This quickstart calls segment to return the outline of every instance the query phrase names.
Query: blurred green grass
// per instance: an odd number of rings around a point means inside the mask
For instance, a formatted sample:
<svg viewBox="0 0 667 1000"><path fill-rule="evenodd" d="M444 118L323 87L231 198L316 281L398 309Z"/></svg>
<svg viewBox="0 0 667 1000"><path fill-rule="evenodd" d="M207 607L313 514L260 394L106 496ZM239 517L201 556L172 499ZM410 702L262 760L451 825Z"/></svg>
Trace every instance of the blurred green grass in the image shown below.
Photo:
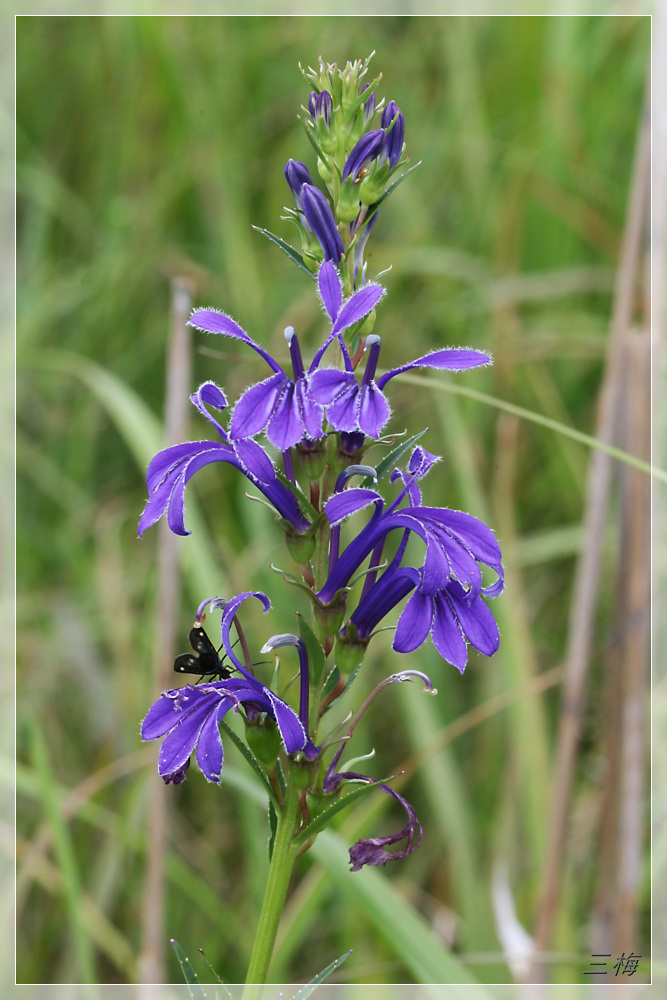
<svg viewBox="0 0 667 1000"><path fill-rule="evenodd" d="M397 364L444 343L493 350L494 369L459 377L463 383L591 434L649 50L648 17L373 18L19 17L17 23L19 474L19 874L18 982L82 981L93 964L99 982L130 982L137 976L147 783L155 780L152 748L141 752L137 725L152 697L156 533L137 543L136 522L144 501L143 466L160 441L170 277L191 277L197 303L221 306L280 357L288 321L312 344L321 330L321 317L308 280L250 227L255 223L291 239L279 216L288 195L281 170L289 156L313 163L295 113L308 96L296 62L356 58L372 46L384 93L402 106L411 160L424 162L387 203L370 245L370 274L393 265L381 318L384 365ZM430 426L424 444L444 457L425 486L427 499L490 518L515 567L507 593L495 604L505 641L493 661L473 656L463 679L428 647L401 662L430 672L441 694L433 703L402 687L390 691L358 743L377 748L377 775L394 773L408 756L484 700L515 691L563 661L574 559L579 550L587 450L542 426L521 422L509 451L498 412L472 400L405 384L393 390L394 428ZM481 983L511 981L495 931L490 886L494 858L506 860L520 920L532 929L544 848L558 702L554 688L521 696L437 752L405 785L425 827L424 845L408 862L382 873L411 908L433 925ZM192 955L199 946L229 982L242 982L266 865L263 817L234 782L212 790L196 773L173 793L167 929ZM243 483L217 468L203 472L195 487L206 529L189 541L182 635L202 594L260 588L272 595L272 631L288 630L295 606L267 565L288 563L266 510L243 499ZM380 934L368 896L349 897L344 880L312 870L291 906L276 969L285 981L308 978L354 942L355 952L339 973L361 982L403 982L418 975L392 937ZM613 572L605 572L575 807L577 838L559 916L558 951L586 952L585 930L598 878L596 808L602 781L605 667L616 595ZM194 381L215 378L233 398L258 375L256 357L198 339ZM63 823L57 805L70 790L106 767L110 775ZM382 636L359 683L360 694L397 664ZM556 964L555 979L570 982L581 962ZM610 532L605 565L614 566L616 536ZM511 458L517 484L502 485ZM170 979L181 982L175 958L170 958Z"/></svg>

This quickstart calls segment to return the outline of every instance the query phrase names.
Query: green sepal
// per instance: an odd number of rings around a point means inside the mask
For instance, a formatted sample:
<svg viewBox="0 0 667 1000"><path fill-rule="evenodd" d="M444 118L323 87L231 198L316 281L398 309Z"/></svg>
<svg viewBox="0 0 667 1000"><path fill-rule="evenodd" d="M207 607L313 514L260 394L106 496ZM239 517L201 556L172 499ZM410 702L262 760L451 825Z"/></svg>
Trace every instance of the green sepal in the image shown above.
<svg viewBox="0 0 667 1000"><path fill-rule="evenodd" d="M300 488L287 477L280 469L275 468L276 477L295 497L303 513L309 517L315 522L317 518L321 516Z"/></svg>
<svg viewBox="0 0 667 1000"><path fill-rule="evenodd" d="M325 682L322 693L322 700L324 701L328 695L334 691L340 679L340 672L337 666L334 665Z"/></svg>
<svg viewBox="0 0 667 1000"><path fill-rule="evenodd" d="M382 78L381 72L357 97L346 113L345 120L347 125L351 124L357 112L368 99L380 82Z"/></svg>
<svg viewBox="0 0 667 1000"><path fill-rule="evenodd" d="M271 862L275 840L278 820L277 813L272 800L269 800L268 809L269 834L268 843L268 854L269 862Z"/></svg>
<svg viewBox="0 0 667 1000"><path fill-rule="evenodd" d="M345 695L355 679L359 670L359 665L350 675L342 692L325 707L323 714L336 704Z"/></svg>
<svg viewBox="0 0 667 1000"><path fill-rule="evenodd" d="M281 746L281 740L279 732L275 724L271 718L268 717L260 721L255 722L244 718L245 732L248 747L261 764L271 767L275 762L280 752Z"/></svg>
<svg viewBox="0 0 667 1000"><path fill-rule="evenodd" d="M326 660L324 651L313 630L305 619L301 614L297 613L298 624L299 628L299 635L305 646L308 655L309 673L310 686L318 686L323 674Z"/></svg>
<svg viewBox="0 0 667 1000"><path fill-rule="evenodd" d="M369 640L360 640L357 636L357 631L353 623L347 622L345 636L336 635L334 650L334 656L335 662L343 676L350 675L358 670L365 656Z"/></svg>
<svg viewBox="0 0 667 1000"><path fill-rule="evenodd" d="M340 797L314 819L308 826L304 828L294 840L295 846L299 846L312 835L320 831L328 825L333 816L373 789L385 779L381 779L370 783L365 783L355 790Z"/></svg>
<svg viewBox="0 0 667 1000"><path fill-rule="evenodd" d="M352 948L349 951L333 961L308 984L302 987L294 996L291 1000L306 1000L312 993L316 987L320 984L347 959L352 952Z"/></svg>
<svg viewBox="0 0 667 1000"><path fill-rule="evenodd" d="M251 227L262 234L282 250L294 263L314 280L315 276L307 266L302 255L294 248L279 237L267 230L254 225Z"/></svg>
<svg viewBox="0 0 667 1000"><path fill-rule="evenodd" d="M382 203L405 178L424 162L420 160L406 171L389 186L375 204L374 207L377 210Z"/></svg>
<svg viewBox="0 0 667 1000"><path fill-rule="evenodd" d="M371 477L366 477L360 484L360 488L371 488L378 484L396 464L400 459L426 432L427 428L412 436L404 441L383 458L376 466L377 480L374 481Z"/></svg>
<svg viewBox="0 0 667 1000"><path fill-rule="evenodd" d="M192 1000L206 1000L206 993L199 984L198 977L185 954L179 944L175 939L171 939L170 943L175 953L183 974L185 980L188 985L188 989Z"/></svg>

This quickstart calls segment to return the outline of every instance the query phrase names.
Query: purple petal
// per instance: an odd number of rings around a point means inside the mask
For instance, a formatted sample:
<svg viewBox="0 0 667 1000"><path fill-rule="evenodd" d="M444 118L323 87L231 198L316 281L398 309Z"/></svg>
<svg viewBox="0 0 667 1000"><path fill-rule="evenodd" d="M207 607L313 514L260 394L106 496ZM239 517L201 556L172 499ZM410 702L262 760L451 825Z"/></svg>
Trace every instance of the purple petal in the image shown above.
<svg viewBox="0 0 667 1000"><path fill-rule="evenodd" d="M203 440L201 441L185 442L165 449L156 454L149 464L146 477L148 491L151 495L159 484L163 482L167 475L186 459L190 458L199 453L209 450L218 450L222 447L218 441Z"/></svg>
<svg viewBox="0 0 667 1000"><path fill-rule="evenodd" d="M332 334L339 334L369 314L385 293L385 289L380 285L373 283L368 283L352 295L339 312L337 319L332 330Z"/></svg>
<svg viewBox="0 0 667 1000"><path fill-rule="evenodd" d="M200 704L202 697L200 690L192 685L187 685L186 687L163 692L149 710L141 725L141 737L143 741L149 741L163 736L178 724L182 718Z"/></svg>
<svg viewBox="0 0 667 1000"><path fill-rule="evenodd" d="M324 412L323 407L311 397L309 385L305 378L299 378L295 384L295 395L306 436L312 440L322 437L322 427Z"/></svg>
<svg viewBox="0 0 667 1000"><path fill-rule="evenodd" d="M184 716L165 738L160 749L158 760L158 770L161 775L168 775L182 767L191 755L197 742L201 728L209 715L217 709L219 703L208 698L198 705L195 709Z"/></svg>
<svg viewBox="0 0 667 1000"><path fill-rule="evenodd" d="M270 458L262 448L255 442L249 439L239 439L233 441L233 449L242 464L253 477L264 483L271 483L276 479L275 469Z"/></svg>
<svg viewBox="0 0 667 1000"><path fill-rule="evenodd" d="M433 601L430 596L415 590L399 619L392 647L396 651L402 653L412 652L424 643L430 631L433 618Z"/></svg>
<svg viewBox="0 0 667 1000"><path fill-rule="evenodd" d="M295 397L294 384L288 383L277 403L273 414L267 426L266 432L269 441L282 451L286 450L295 445L304 437L305 430L298 401Z"/></svg>
<svg viewBox="0 0 667 1000"><path fill-rule="evenodd" d="M467 646L460 627L451 607L444 594L440 593L435 598L435 611L432 629L432 639L436 649L442 657L453 665L463 674L467 660Z"/></svg>
<svg viewBox="0 0 667 1000"><path fill-rule="evenodd" d="M491 358L482 352L466 349L447 349L433 352L411 362L389 371L378 379L378 387L383 388L386 383L400 373L417 368L426 368L445 369L455 371L459 371L493 363Z"/></svg>
<svg viewBox="0 0 667 1000"><path fill-rule="evenodd" d="M358 511L373 503L381 507L383 503L382 496L373 490L361 488L353 488L332 496L325 505L325 512L332 527Z"/></svg>
<svg viewBox="0 0 667 1000"><path fill-rule="evenodd" d="M232 416L230 431L232 438L244 438L253 436L263 430L266 426L274 412L279 399L289 381L285 374L281 372L259 383L255 384L245 391L236 404Z"/></svg>
<svg viewBox="0 0 667 1000"><path fill-rule="evenodd" d="M318 277L318 282L321 299L333 325L341 308L342 298L340 280L335 267L330 261L325 261L321 266Z"/></svg>
<svg viewBox="0 0 667 1000"><path fill-rule="evenodd" d="M228 439L227 433L219 423L211 415L206 408L208 404L221 411L227 407L227 400L222 390L214 382L207 382L202 384L196 392L190 396L190 400L199 411L218 431L225 443Z"/></svg>
<svg viewBox="0 0 667 1000"><path fill-rule="evenodd" d="M425 561L423 567L423 579L422 588L425 593L433 594L446 586L450 579L450 564L445 550L437 537L429 532L426 541L427 546Z"/></svg>
<svg viewBox="0 0 667 1000"><path fill-rule="evenodd" d="M219 729L219 721L232 706L231 700L225 698L220 704L217 711L211 713L201 728L197 744L196 756L198 765L208 781L219 783L223 762L223 747Z"/></svg>
<svg viewBox="0 0 667 1000"><path fill-rule="evenodd" d="M442 508L423 507L420 512L427 517L431 517L456 534L460 540L473 554L476 558L491 566L496 566L501 562L502 556L500 548L493 532L486 524L474 516L464 512Z"/></svg>
<svg viewBox="0 0 667 1000"><path fill-rule="evenodd" d="M471 603L466 600L460 600L448 590L446 596L450 601L464 633L468 640L474 647L487 656L493 655L498 648L500 640L498 626L493 615L483 600L479 597Z"/></svg>
<svg viewBox="0 0 667 1000"><path fill-rule="evenodd" d="M228 336L242 341L255 350L263 358L275 372L281 372L283 368L262 348L230 317L218 311L211 309L200 309L193 311L188 324L203 332Z"/></svg>
<svg viewBox="0 0 667 1000"><path fill-rule="evenodd" d="M291 754L303 749L306 743L306 732L297 714L284 702L275 695L267 688L263 688L272 705L272 714L276 721L286 753Z"/></svg>
<svg viewBox="0 0 667 1000"><path fill-rule="evenodd" d="M310 377L309 388L311 397L319 403L326 405L330 404L345 390L357 384L353 374L330 368L316 370Z"/></svg>
<svg viewBox="0 0 667 1000"><path fill-rule="evenodd" d="M380 389L375 384L362 384L359 395L358 428L370 437L378 438L383 428L389 419L391 411L388 401Z"/></svg>
<svg viewBox="0 0 667 1000"><path fill-rule="evenodd" d="M251 597L257 598L263 606L264 613L268 612L271 606L269 598L262 592L243 592L230 600L223 612L221 623L221 637L227 656L240 672L248 683L254 688L262 689L261 685L247 671L235 655L230 636L230 630L236 613L245 600Z"/></svg>
<svg viewBox="0 0 667 1000"><path fill-rule="evenodd" d="M337 399L327 408L327 419L334 430L348 432L359 430L359 404L360 400L359 387L355 382L346 390L338 395Z"/></svg>

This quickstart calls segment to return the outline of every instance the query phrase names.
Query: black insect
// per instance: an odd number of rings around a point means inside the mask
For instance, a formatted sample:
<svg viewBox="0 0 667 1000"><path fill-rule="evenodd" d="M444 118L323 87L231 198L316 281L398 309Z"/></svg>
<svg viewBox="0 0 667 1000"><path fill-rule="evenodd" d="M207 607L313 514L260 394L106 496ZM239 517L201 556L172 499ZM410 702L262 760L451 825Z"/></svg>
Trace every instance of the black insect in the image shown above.
<svg viewBox="0 0 667 1000"><path fill-rule="evenodd" d="M196 621L189 633L189 641L194 653L187 653L177 656L174 662L174 670L179 673L199 674L201 680L204 676L215 678L225 679L232 675L232 669L224 665L224 655L221 657L200 623Z"/></svg>

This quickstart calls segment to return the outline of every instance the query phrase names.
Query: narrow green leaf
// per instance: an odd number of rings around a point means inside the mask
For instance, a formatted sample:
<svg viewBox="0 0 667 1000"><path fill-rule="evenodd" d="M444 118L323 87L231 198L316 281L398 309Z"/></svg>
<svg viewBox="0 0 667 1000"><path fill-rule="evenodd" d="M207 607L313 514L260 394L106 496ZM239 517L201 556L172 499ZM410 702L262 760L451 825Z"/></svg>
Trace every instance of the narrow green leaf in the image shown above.
<svg viewBox="0 0 667 1000"><path fill-rule="evenodd" d="M327 967L305 986L295 994L292 1000L307 1000L317 986L321 983L352 954L352 948L344 954L330 963Z"/></svg>
<svg viewBox="0 0 667 1000"><path fill-rule="evenodd" d="M419 161L406 171L390 185L376 203L376 210L382 203L407 176L421 165L422 161Z"/></svg>
<svg viewBox="0 0 667 1000"><path fill-rule="evenodd" d="M170 943L175 953L182 970L183 975L185 980L188 985L190 995L193 1000L206 1000L206 993L199 984L198 978L196 973L192 967L189 960L178 943L175 939L171 939Z"/></svg>
<svg viewBox="0 0 667 1000"><path fill-rule="evenodd" d="M308 268L305 263L302 255L294 248L279 237L267 230L253 225L252 228L259 232L281 249L290 259L312 279L314 280L315 276Z"/></svg>
<svg viewBox="0 0 667 1000"><path fill-rule="evenodd" d="M305 646L308 655L310 682L311 685L318 685L324 671L325 665L325 656L324 651L314 632L303 616L297 612L297 616L299 627L299 635Z"/></svg>
<svg viewBox="0 0 667 1000"><path fill-rule="evenodd" d="M377 479L377 484L381 481L407 451L426 433L426 428L404 441L384 457L376 467ZM376 485L371 477L365 477L360 484L360 488L371 488Z"/></svg>
<svg viewBox="0 0 667 1000"><path fill-rule="evenodd" d="M283 485L292 492L304 513L311 517L313 521L319 517L318 512L299 487L286 477L280 469L276 468L276 476Z"/></svg>
<svg viewBox="0 0 667 1000"><path fill-rule="evenodd" d="M272 858L273 850L277 828L278 816L272 799L269 799L268 812L269 829L268 850L269 863Z"/></svg>
<svg viewBox="0 0 667 1000"><path fill-rule="evenodd" d="M338 667L334 665L334 666L327 678L324 685L322 696L323 700L336 688L340 678L340 673Z"/></svg>
<svg viewBox="0 0 667 1000"><path fill-rule="evenodd" d="M667 482L667 471L652 465L603 441L560 422L536 412L472 389L450 382L406 373L402 375L403 383L409 383L424 387L465 396L545 427L569 437L588 447L602 451L614 458L646 473L663 482Z"/></svg>
<svg viewBox="0 0 667 1000"><path fill-rule="evenodd" d="M260 779L272 802L277 806L279 805L264 772L256 758L245 744L224 720L220 720L220 725L253 769Z"/></svg>

